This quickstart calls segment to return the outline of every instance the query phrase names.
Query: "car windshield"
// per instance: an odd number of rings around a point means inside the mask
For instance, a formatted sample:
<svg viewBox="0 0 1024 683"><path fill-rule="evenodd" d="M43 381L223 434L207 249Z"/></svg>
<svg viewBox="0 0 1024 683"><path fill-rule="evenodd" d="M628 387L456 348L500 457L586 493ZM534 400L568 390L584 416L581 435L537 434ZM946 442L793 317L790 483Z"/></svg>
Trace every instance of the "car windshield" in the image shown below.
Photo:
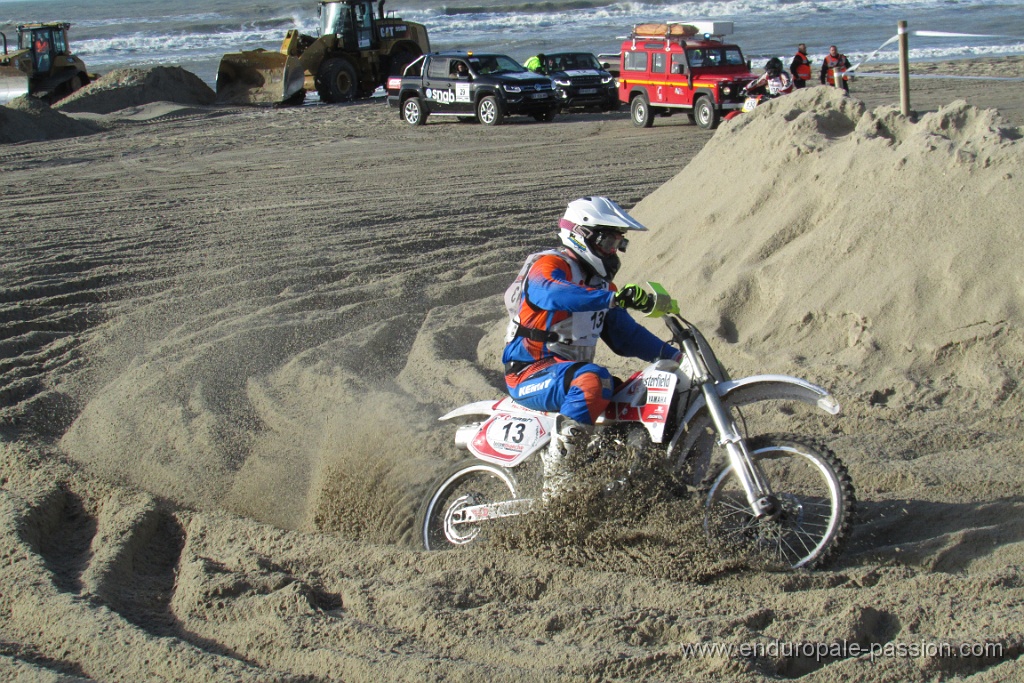
<svg viewBox="0 0 1024 683"><path fill-rule="evenodd" d="M470 62L474 69L478 74L485 75L491 74L523 72L527 69L511 58L504 55L484 55L470 58Z"/></svg>
<svg viewBox="0 0 1024 683"><path fill-rule="evenodd" d="M555 64L557 70L600 70L602 67L594 55L589 53L574 53L572 54L558 55L554 56Z"/></svg>

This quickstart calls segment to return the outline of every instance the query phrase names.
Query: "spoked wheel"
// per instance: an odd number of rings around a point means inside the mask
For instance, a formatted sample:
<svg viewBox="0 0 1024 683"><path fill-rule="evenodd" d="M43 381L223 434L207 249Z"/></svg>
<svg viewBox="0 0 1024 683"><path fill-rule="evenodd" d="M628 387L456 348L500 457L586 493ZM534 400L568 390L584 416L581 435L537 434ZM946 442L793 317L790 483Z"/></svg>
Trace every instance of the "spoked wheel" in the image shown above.
<svg viewBox="0 0 1024 683"><path fill-rule="evenodd" d="M845 467L826 446L788 435L767 435L747 440L748 450L770 484L777 505L776 514L760 519L754 518L739 480L729 464L706 481L705 530L711 538L742 554L761 559L772 569L814 568L823 566L836 557L851 530L855 500L853 486Z"/></svg>
<svg viewBox="0 0 1024 683"><path fill-rule="evenodd" d="M518 499L518 485L512 473L504 468L473 459L458 464L438 480L420 509L417 524L423 546L427 550L449 549L468 545L479 539L484 527L494 521L473 521L474 512L486 514L479 506Z"/></svg>

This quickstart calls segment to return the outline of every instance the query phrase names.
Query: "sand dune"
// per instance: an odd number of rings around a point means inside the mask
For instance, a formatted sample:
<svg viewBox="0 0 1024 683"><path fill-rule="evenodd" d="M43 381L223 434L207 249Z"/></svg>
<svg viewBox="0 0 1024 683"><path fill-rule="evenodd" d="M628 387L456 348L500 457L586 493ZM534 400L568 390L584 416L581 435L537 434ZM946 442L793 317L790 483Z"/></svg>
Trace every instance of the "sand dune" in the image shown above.
<svg viewBox="0 0 1024 683"><path fill-rule="evenodd" d="M991 681L1020 679L1022 571L1021 286L1015 247L1021 240L1024 117L1017 82L928 80L915 90L916 122L897 116L894 80L861 78L851 99L818 87L773 102L707 133L676 116L636 130L626 116L568 115L549 125L517 120L499 128L435 121L411 128L379 102L262 111L142 97L59 116L55 130L87 125L89 134L18 137L0 148L4 179L0 309L0 678L20 680L736 680ZM615 196L652 229L632 242L620 281L659 280L680 298L686 315L707 332L734 375L783 371L827 384L845 406L838 419L793 416L794 426L825 440L851 468L861 506L852 542L833 567L811 573L770 574L723 561L706 550L693 507L683 505L632 519L624 510L576 529L569 543L549 535L558 527L512 530L502 543L464 553L422 553L411 544L412 519L428 482L460 455L437 416L458 404L499 396L503 291L527 253L553 243L556 222L567 201L591 193ZM877 658L780 651L790 643L851 644L880 651ZM745 646L744 652L692 654L696 643ZM987 644L979 656L958 657L938 648ZM604 354L618 370L636 365Z"/></svg>

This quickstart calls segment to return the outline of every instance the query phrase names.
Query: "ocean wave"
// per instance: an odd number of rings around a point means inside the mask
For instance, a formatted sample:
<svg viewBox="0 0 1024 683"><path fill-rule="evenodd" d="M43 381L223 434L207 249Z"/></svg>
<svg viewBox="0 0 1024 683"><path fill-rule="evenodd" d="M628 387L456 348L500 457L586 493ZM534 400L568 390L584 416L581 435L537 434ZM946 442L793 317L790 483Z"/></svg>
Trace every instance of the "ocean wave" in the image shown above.
<svg viewBox="0 0 1024 683"><path fill-rule="evenodd" d="M786 53L799 41L821 51L838 36L843 50L854 60L865 57L896 32L896 19L910 16L913 29L975 33L1008 33L1015 38L911 38L912 60L1024 54L1023 0L821 0L697 0L689 3L676 0L615 1L603 0L466 0L465 4L432 5L423 0L392 0L387 13L427 25L433 49L459 48L504 51L519 59L555 47L603 52L616 51L635 23L711 20L735 22L735 39L755 63ZM224 0L212 11L200 6L196 0L169 12L166 4L156 2L147 16L116 16L121 8L115 3L106 4L106 17L93 16L72 22L72 47L90 63L113 65L214 60L224 53L260 48L276 51L290 28L312 36L319 35L316 10L293 2L255 7L231 0ZM889 48L872 60L896 60L895 50ZM824 53L814 56L819 65Z"/></svg>
<svg viewBox="0 0 1024 683"><path fill-rule="evenodd" d="M599 0L571 0L567 2L530 2L506 5L442 7L438 12L447 16L455 16L469 14L528 14L545 13L556 14L574 10L600 8L615 4Z"/></svg>
<svg viewBox="0 0 1024 683"><path fill-rule="evenodd" d="M575 16L580 10L600 10L603 16L621 16L652 15L669 17L686 17L692 20L708 17L728 15L739 16L748 12L763 14L782 13L819 13L927 9L934 9L938 3L934 0L708 0L681 3L676 0L648 0L644 2L610 2L606 0L567 0L563 2L550 1L483 5L446 5L439 9L413 8L403 13L407 15L442 16L455 17L469 15L492 17L497 15L544 14L555 16ZM1020 8L1020 0L959 0L953 3L961 11L976 6Z"/></svg>

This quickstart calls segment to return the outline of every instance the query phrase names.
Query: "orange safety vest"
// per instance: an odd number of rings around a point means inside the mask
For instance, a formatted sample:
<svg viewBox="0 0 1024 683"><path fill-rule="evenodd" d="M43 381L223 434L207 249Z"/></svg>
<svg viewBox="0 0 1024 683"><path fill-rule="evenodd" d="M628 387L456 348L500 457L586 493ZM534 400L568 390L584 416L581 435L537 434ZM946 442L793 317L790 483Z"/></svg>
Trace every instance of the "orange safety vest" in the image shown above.
<svg viewBox="0 0 1024 683"><path fill-rule="evenodd" d="M810 62L805 53L797 52L795 56L795 61L799 59L799 63L797 64L793 73L794 77L803 81L807 81L811 79L812 73Z"/></svg>
<svg viewBox="0 0 1024 683"><path fill-rule="evenodd" d="M826 73L826 85L835 85L835 76L834 71L837 66L843 63L845 56L841 54L834 58L830 55L826 55L824 59L824 64L827 70ZM845 72L845 67L841 71L844 81L848 81L848 77Z"/></svg>

